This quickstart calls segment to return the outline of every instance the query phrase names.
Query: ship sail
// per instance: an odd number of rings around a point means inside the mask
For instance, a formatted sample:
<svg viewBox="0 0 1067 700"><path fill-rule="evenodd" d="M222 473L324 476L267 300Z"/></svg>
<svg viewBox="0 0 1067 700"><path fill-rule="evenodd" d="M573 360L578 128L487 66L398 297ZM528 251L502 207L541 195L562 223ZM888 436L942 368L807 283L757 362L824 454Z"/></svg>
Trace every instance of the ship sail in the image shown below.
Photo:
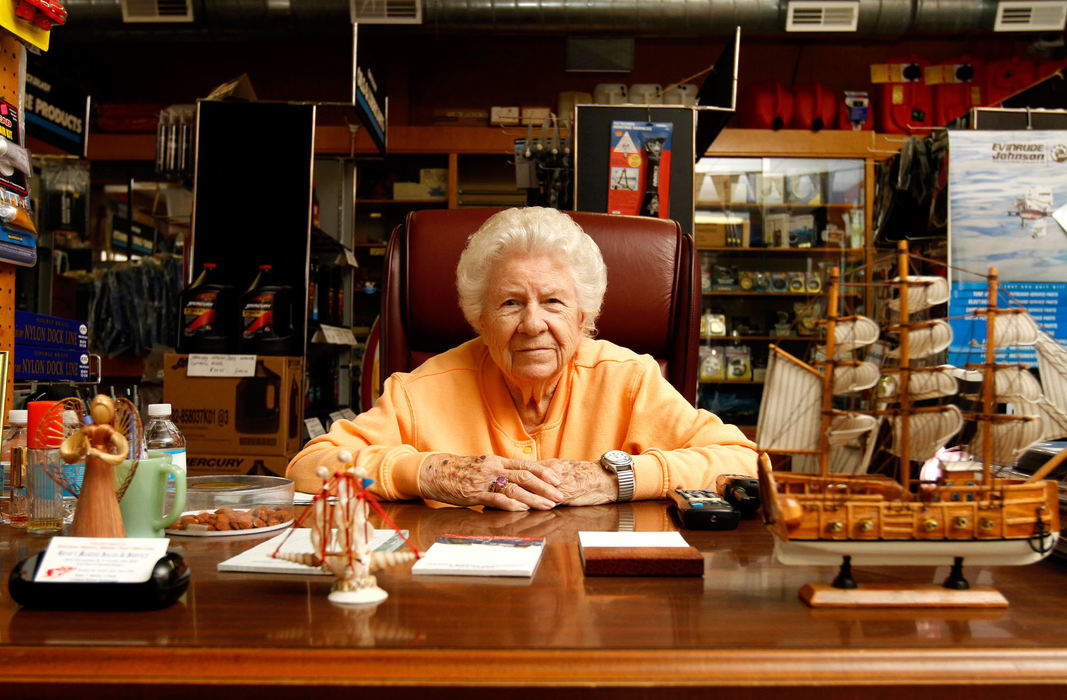
<svg viewBox="0 0 1067 700"><path fill-rule="evenodd" d="M923 310L935 305L947 302L950 297L949 285L947 278L939 276L921 276L909 275L907 281L909 286L907 298L908 308L911 313ZM900 311L900 298L893 298L888 301L888 306L895 311ZM893 280L893 284L899 284L901 281L899 277Z"/></svg>
<svg viewBox="0 0 1067 700"><path fill-rule="evenodd" d="M947 368L938 368L925 371L913 371L909 373L908 384L908 397L913 401L952 396L958 392L958 383ZM887 400L894 400L899 399L897 391L897 382L888 382L881 396Z"/></svg>
<svg viewBox="0 0 1067 700"><path fill-rule="evenodd" d="M909 356L913 359L919 359L931 356L948 348L953 338L951 328L947 321L940 320L926 322L923 326L912 329L908 332L909 344ZM896 348L886 353L890 357L900 357L900 349Z"/></svg>
<svg viewBox="0 0 1067 700"><path fill-rule="evenodd" d="M1036 349L1041 382L1045 397L1063 413L1067 413L1067 350L1053 338L1043 332L1036 342Z"/></svg>
<svg viewBox="0 0 1067 700"><path fill-rule="evenodd" d="M769 352L767 373L758 420L756 437L761 449L769 451L818 450L819 438L821 418L822 375L815 369L773 345Z"/></svg>
<svg viewBox="0 0 1067 700"><path fill-rule="evenodd" d="M881 377L881 368L877 363L865 361L861 363L850 365L841 365L834 368L834 375L833 394L845 394L857 392L872 388L878 383Z"/></svg>
<svg viewBox="0 0 1067 700"><path fill-rule="evenodd" d="M1014 464L1027 448L1042 440L1044 431L1044 421L1038 416L1026 416L1018 419L993 423L991 460L993 464L1006 465ZM986 422L979 422L977 431L967 449L973 454L982 454L985 433L990 424Z"/></svg>
<svg viewBox="0 0 1067 700"><path fill-rule="evenodd" d="M835 355L841 355L872 344L879 339L879 327L875 321L865 316L857 316L840 320L835 324L834 337ZM817 349L817 357L825 357L825 346L820 345Z"/></svg>
<svg viewBox="0 0 1067 700"><path fill-rule="evenodd" d="M867 472L878 436L878 429L882 419L856 414L835 417L831 425L830 436L831 447L828 457L828 474L862 474ZM798 454L791 458L791 471L799 473L816 473L821 469L818 455Z"/></svg>
<svg viewBox="0 0 1067 700"><path fill-rule="evenodd" d="M1061 440L1067 437L1067 416L1043 396L1032 401L1018 400L1021 413L1025 415L1039 416L1043 426L1041 441Z"/></svg>
<svg viewBox="0 0 1067 700"><path fill-rule="evenodd" d="M959 409L952 405L946 405L934 411L915 413L909 417L909 457L915 461L924 461L931 458L962 428L964 419ZM901 456L901 416L892 416L893 434L894 435L890 452L897 456Z"/></svg>
<svg viewBox="0 0 1067 700"><path fill-rule="evenodd" d="M1021 312L997 314L994 343L996 348L1004 348L1019 345L1035 345L1042 334L1035 321L1028 313Z"/></svg>
<svg viewBox="0 0 1067 700"><path fill-rule="evenodd" d="M1029 372L1028 368L1020 366L995 367L994 376L994 391L998 399L998 403L1005 403L1017 400L1035 400L1043 396L1041 387L1036 378Z"/></svg>

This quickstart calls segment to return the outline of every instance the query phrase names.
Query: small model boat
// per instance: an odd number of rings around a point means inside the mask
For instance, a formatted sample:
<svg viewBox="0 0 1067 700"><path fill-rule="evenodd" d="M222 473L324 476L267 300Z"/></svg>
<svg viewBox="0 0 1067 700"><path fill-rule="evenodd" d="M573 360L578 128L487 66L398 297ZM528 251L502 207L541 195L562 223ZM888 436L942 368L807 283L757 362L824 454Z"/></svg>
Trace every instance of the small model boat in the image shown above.
<svg viewBox="0 0 1067 700"><path fill-rule="evenodd" d="M1028 564L1041 560L1054 549L1060 534L1058 483L1044 478L1067 454L1066 450L1030 476L1005 475L998 465L1011 466L1033 443L1067 436L1067 351L1022 308L998 308L997 270L989 270L987 307L972 312L985 320L984 363L959 368L933 364L932 357L949 347L953 334L947 321L921 312L949 301L949 287L944 277L909 276L907 244L901 241L897 256L898 276L888 283L895 288L884 325L863 316L838 317L839 272L831 271L823 346L816 348L814 367L772 345L757 431L763 516L775 538L777 558L785 564L841 564L847 588L848 564L891 565L954 565L947 587L967 589L961 563L995 565ZM1036 345L1041 382L1024 366L997 364L996 349L1016 345ZM883 424L888 422L893 439L885 448L894 463L890 469L869 470ZM960 379L980 379L980 401L960 401ZM973 435L962 454L943 450L967 426ZM768 453L791 455L792 471L773 471ZM866 392L866 402L849 403L848 396ZM926 465L913 479L913 462Z"/></svg>

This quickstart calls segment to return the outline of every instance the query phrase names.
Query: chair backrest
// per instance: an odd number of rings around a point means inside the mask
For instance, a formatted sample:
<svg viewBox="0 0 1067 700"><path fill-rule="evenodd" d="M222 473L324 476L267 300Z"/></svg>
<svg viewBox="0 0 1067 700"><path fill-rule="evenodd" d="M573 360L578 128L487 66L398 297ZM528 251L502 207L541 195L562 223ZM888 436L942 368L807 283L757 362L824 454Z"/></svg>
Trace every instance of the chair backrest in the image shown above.
<svg viewBox="0 0 1067 700"><path fill-rule="evenodd" d="M665 376L691 403L696 401L699 310L700 304L693 241L673 220L581 212L566 212L599 244L608 272L608 284L602 312L597 321L597 337L657 358ZM411 371L432 356L475 336L459 309L455 283L455 269L466 239L497 209L415 210L393 231L387 253L381 315L380 368L382 381L395 371Z"/></svg>

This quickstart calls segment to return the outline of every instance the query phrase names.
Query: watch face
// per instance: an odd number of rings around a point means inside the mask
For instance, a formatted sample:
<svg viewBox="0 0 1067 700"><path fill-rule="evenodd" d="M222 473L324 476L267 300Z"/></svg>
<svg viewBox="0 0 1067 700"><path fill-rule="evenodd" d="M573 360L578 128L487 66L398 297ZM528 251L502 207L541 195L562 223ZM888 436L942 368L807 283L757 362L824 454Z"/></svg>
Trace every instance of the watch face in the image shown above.
<svg viewBox="0 0 1067 700"><path fill-rule="evenodd" d="M602 460L607 464L614 467L624 466L630 464L632 460L629 454L620 450L610 450L603 455Z"/></svg>

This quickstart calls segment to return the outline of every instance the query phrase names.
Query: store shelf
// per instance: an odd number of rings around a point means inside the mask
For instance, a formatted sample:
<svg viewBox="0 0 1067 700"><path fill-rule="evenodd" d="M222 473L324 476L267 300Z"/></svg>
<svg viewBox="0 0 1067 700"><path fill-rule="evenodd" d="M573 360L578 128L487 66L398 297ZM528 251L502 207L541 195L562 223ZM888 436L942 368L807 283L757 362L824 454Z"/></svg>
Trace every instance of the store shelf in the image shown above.
<svg viewBox="0 0 1067 700"><path fill-rule="evenodd" d="M900 146L899 138L866 131L827 130L823 131L738 129L727 128L720 133L706 153L708 157L749 156L756 154L772 154L777 157L862 157L881 160L898 151ZM389 154L476 153L491 154L512 154L515 138L525 138L526 130L514 127L446 126L408 126L390 125L387 148ZM94 133L88 143L90 161L155 161L155 133ZM315 149L318 154L359 155L376 154L377 150L364 130L357 131L353 150L352 136L347 126L321 125L316 130Z"/></svg>

